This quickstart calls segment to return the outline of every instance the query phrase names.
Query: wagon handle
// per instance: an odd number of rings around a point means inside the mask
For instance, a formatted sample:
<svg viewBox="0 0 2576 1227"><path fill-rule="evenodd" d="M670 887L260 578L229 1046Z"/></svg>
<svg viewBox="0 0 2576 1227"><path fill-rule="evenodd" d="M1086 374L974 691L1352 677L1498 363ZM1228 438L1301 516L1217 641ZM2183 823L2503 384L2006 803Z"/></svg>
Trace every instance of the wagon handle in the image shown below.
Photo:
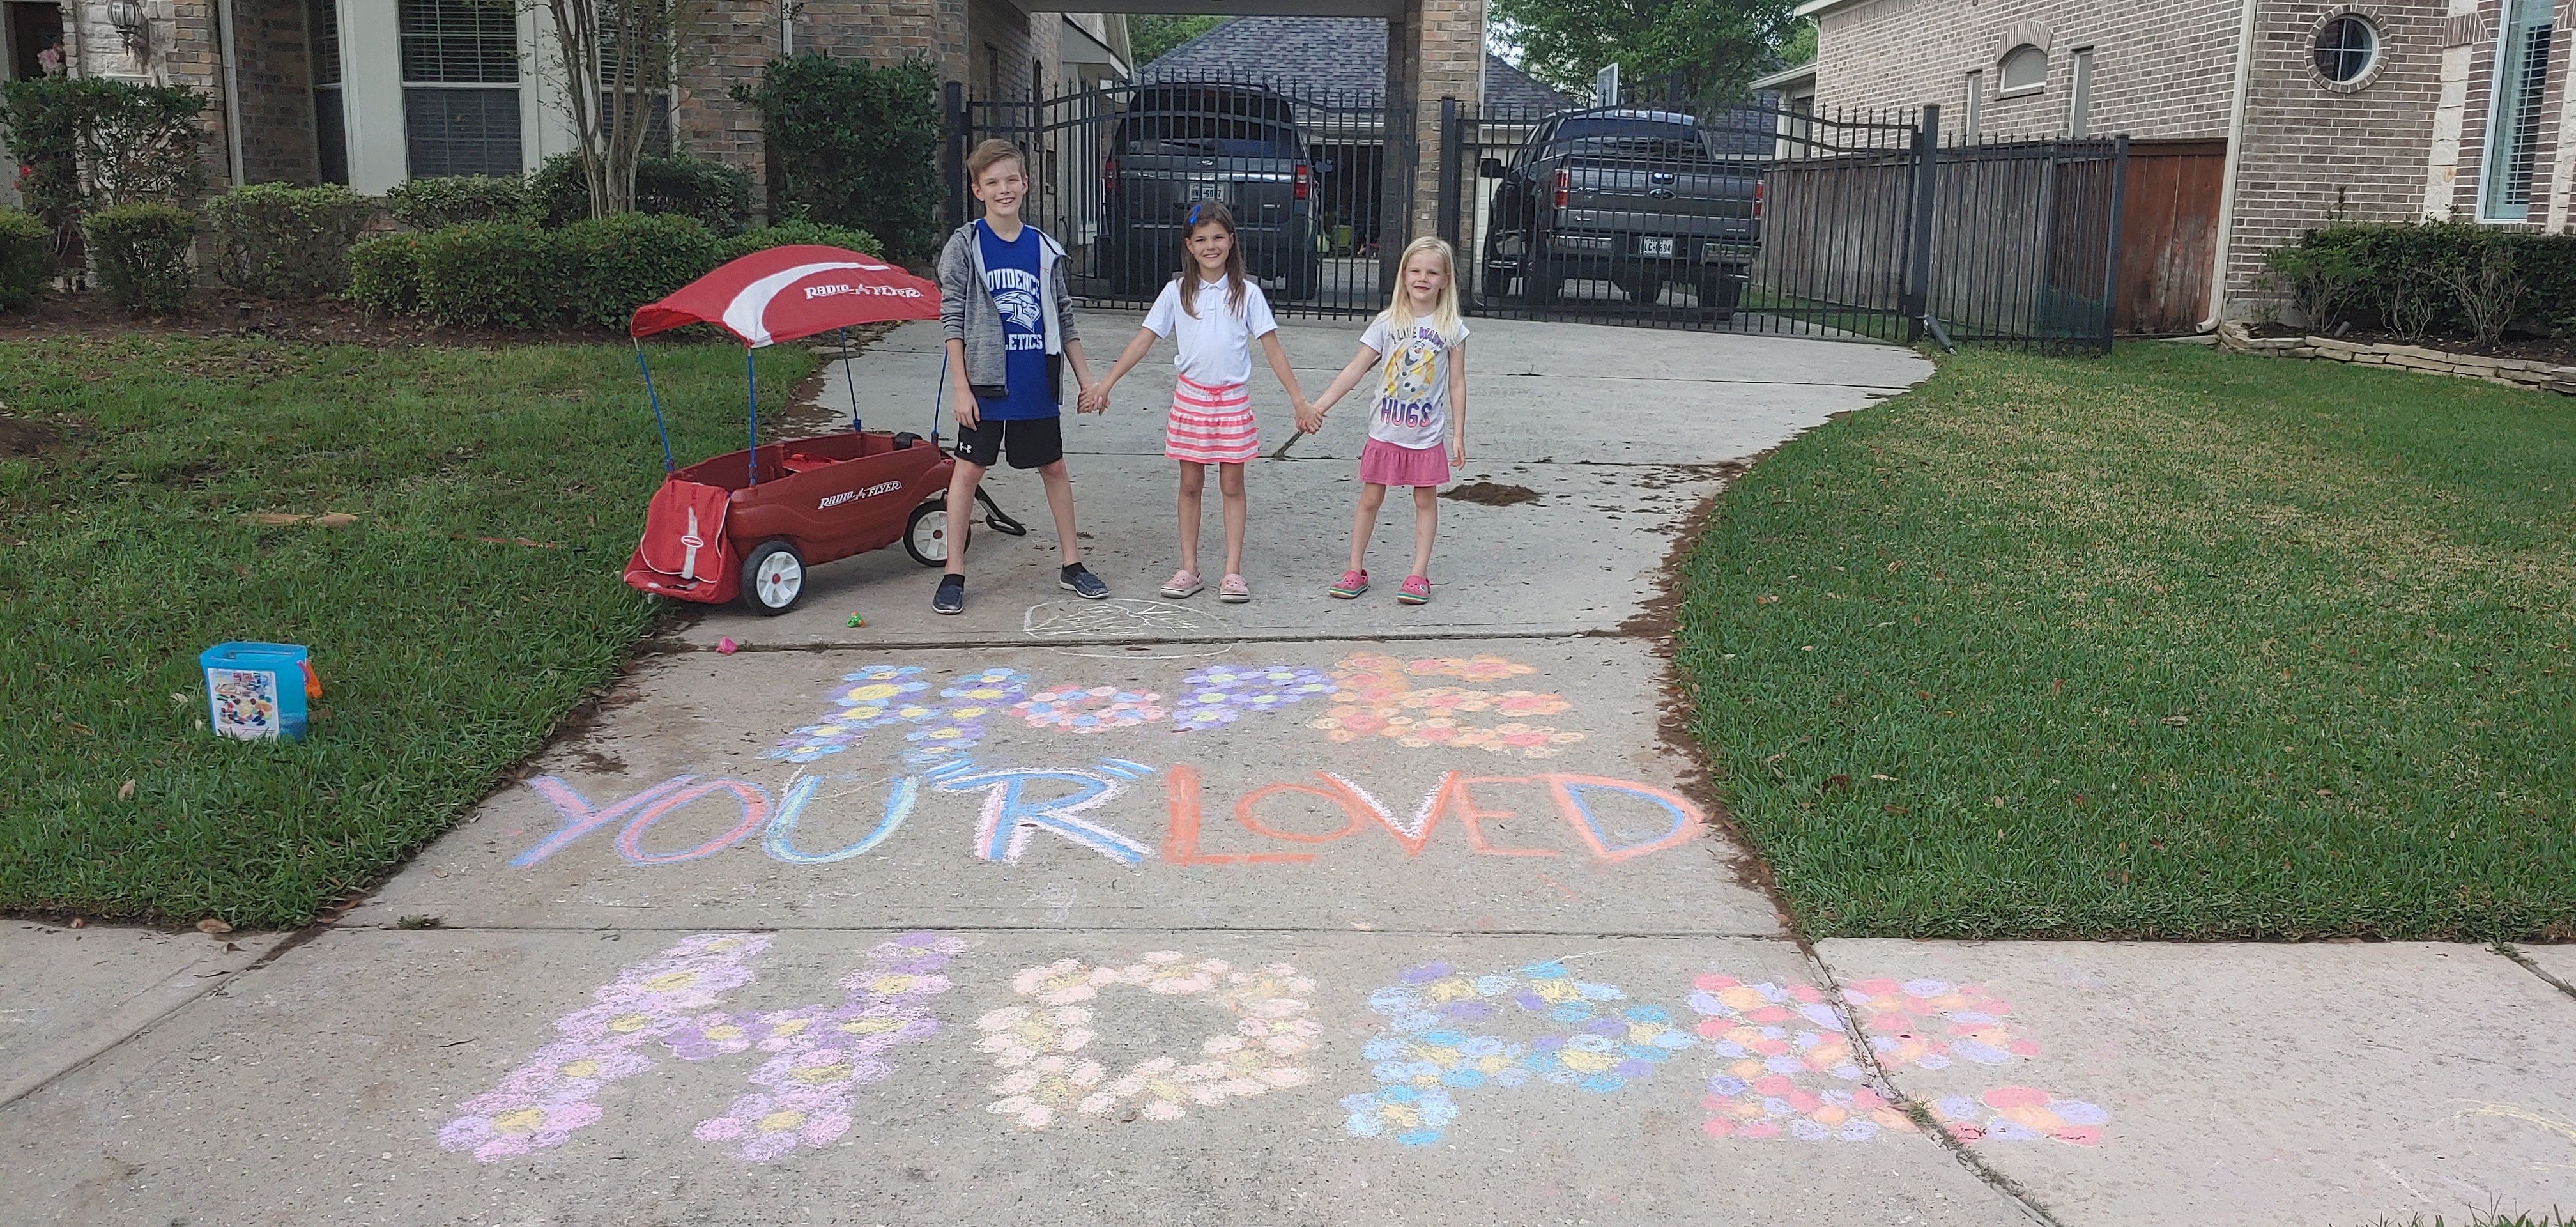
<svg viewBox="0 0 2576 1227"><path fill-rule="evenodd" d="M934 395L934 406L931 427L930 438L935 450L940 446L939 428L941 419L940 412L944 404L944 392L946 387L950 361L947 347L942 344L942 369Z"/></svg>
<svg viewBox="0 0 2576 1227"><path fill-rule="evenodd" d="M674 470L675 466L664 421L646 360L640 344L640 338L635 338L634 342L636 357L648 389L648 393L665 457L666 477Z"/></svg>
<svg viewBox="0 0 2576 1227"><path fill-rule="evenodd" d="M847 342L846 327L839 330L840 360L851 403L853 432L860 432L862 428L855 386L855 372Z"/></svg>

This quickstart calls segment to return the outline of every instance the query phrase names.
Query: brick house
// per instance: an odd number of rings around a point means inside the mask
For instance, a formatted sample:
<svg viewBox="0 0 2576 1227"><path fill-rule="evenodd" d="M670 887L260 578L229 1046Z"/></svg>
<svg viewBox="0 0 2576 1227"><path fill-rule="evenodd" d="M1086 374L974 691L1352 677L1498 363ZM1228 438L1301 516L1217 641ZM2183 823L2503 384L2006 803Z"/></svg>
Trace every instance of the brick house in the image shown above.
<svg viewBox="0 0 2576 1227"><path fill-rule="evenodd" d="M1811 86L1817 109L1940 105L1944 132L1982 137L2125 134L2143 142L2204 142L2214 173L2181 183L2183 227L2176 241L2197 240L2221 289L2209 318L2243 317L2269 297L2261 255L2338 216L2359 222L2454 217L2487 225L2565 232L2572 230L2570 172L2576 170L2576 93L2568 90L2576 0L2186 0L2149 7L2103 0L1811 0L1797 10L1820 28ZM2205 219L2205 234L2189 234L2192 215ZM2167 254L2131 251L2131 261Z"/></svg>
<svg viewBox="0 0 2576 1227"><path fill-rule="evenodd" d="M54 71L192 86L209 96L207 123L215 142L213 183L340 182L377 194L409 177L464 173L518 174L572 148L572 129L560 106L563 85L542 12L503 0L0 0L0 77ZM756 0L719 5L684 56L680 88L664 104L679 147L762 174L758 117L726 93L784 52L815 50L887 63L918 55L981 94L1011 96L1125 77L1130 69L1124 16L1027 10L999 0Z"/></svg>

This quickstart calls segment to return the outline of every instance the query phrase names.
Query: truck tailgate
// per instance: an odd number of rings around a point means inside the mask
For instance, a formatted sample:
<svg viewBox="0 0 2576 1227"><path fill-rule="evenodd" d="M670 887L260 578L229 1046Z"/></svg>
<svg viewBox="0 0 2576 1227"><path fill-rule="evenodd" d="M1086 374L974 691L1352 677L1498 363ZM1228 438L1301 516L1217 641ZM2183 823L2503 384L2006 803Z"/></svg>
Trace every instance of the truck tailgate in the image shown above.
<svg viewBox="0 0 2576 1227"><path fill-rule="evenodd" d="M1759 173L1755 164L1732 167L1618 159L1572 158L1563 164L1567 177L1567 205L1557 213L1557 226L1569 229L1629 231L1707 239L1730 239L1750 243L1756 236L1755 202Z"/></svg>

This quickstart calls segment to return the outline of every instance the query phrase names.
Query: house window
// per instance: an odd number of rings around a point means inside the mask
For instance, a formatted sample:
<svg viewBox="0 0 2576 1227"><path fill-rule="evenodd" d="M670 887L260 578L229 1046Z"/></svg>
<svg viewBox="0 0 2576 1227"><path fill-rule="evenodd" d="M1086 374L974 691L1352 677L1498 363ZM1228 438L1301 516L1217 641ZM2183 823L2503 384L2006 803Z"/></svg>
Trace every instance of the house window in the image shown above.
<svg viewBox="0 0 2576 1227"><path fill-rule="evenodd" d="M652 156L670 156L673 150L668 67L657 73L647 65L629 73L625 60L623 33L617 24L617 9L604 5L601 11L600 89L597 122L605 133L623 92L629 124L640 120L643 126L642 153ZM624 91L617 88L622 78L627 83Z"/></svg>
<svg viewBox="0 0 2576 1227"><path fill-rule="evenodd" d="M474 174L518 176L525 166L521 134L516 6L507 0L400 0L398 11L409 175L416 177Z"/></svg>
<svg viewBox="0 0 2576 1227"><path fill-rule="evenodd" d="M6 17L5 29L0 29L0 37L5 37L8 52L7 71L0 79L26 79L67 74L69 67L66 54L63 8L55 3L8 3L0 6Z"/></svg>
<svg viewBox="0 0 2576 1227"><path fill-rule="evenodd" d="M1964 82L1964 98L1962 136L1971 141L1978 139L1981 133L1982 101L1984 92L1983 71L1966 72Z"/></svg>
<svg viewBox="0 0 2576 1227"><path fill-rule="evenodd" d="M2342 15L2327 22L2319 29L2314 46L2314 60L2317 70L2327 81L2338 84L2348 84L2359 80L2372 66L2378 47L2378 35L2369 22L2356 15Z"/></svg>
<svg viewBox="0 0 2576 1227"><path fill-rule="evenodd" d="M2045 88L2048 69L2048 53L2039 47L2025 44L2014 49L2005 56L2000 64L1998 97L2013 97L2037 92Z"/></svg>
<svg viewBox="0 0 2576 1227"><path fill-rule="evenodd" d="M309 0L306 12L312 86L311 90L319 181L348 185L350 179L342 85L342 67L335 0Z"/></svg>
<svg viewBox="0 0 2576 1227"><path fill-rule="evenodd" d="M2506 0L2506 14L2501 26L2480 192L2480 219L2490 221L2522 221L2528 217L2552 32L2551 0Z"/></svg>

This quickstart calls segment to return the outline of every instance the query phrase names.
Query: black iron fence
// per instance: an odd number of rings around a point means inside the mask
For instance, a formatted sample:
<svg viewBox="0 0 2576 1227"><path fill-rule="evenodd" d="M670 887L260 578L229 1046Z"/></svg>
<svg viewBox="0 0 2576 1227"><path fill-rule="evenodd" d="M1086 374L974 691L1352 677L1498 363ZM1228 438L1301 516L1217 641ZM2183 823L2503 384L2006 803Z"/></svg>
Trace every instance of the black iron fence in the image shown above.
<svg viewBox="0 0 2576 1227"><path fill-rule="evenodd" d="M1472 313L1493 316L1908 341L1929 337L2099 348L2110 344L2126 140L1944 138L1937 106L1914 112L1820 112L1764 100L1717 109L1676 105L1546 111L1441 103L1436 228L1462 255L1461 290ZM1092 305L1144 307L1181 266L1191 210L1216 200L1233 212L1248 265L1281 315L1365 317L1385 304L1384 254L1402 246L1412 178L1394 116L1378 96L1325 94L1270 80L1174 80L1102 87L1031 100L977 99L950 85L952 211L973 215L961 164L972 143L993 136L1015 141L1031 155L1028 219L1066 243L1074 291Z"/></svg>
<svg viewBox="0 0 2576 1227"><path fill-rule="evenodd" d="M1087 89L1031 100L978 99L950 86L957 146L952 158L952 204L960 217L972 215L961 168L965 152L984 138L1011 139L1030 153L1033 184L1026 217L1067 245L1073 291L1093 305L1143 307L1184 264L1183 240L1194 207L1215 200L1232 212L1248 268L1281 315L1367 316L1384 306L1379 273L1381 243L1403 241L1401 222L1389 204L1387 110L1378 96L1320 92L1267 81L1170 80Z"/></svg>

